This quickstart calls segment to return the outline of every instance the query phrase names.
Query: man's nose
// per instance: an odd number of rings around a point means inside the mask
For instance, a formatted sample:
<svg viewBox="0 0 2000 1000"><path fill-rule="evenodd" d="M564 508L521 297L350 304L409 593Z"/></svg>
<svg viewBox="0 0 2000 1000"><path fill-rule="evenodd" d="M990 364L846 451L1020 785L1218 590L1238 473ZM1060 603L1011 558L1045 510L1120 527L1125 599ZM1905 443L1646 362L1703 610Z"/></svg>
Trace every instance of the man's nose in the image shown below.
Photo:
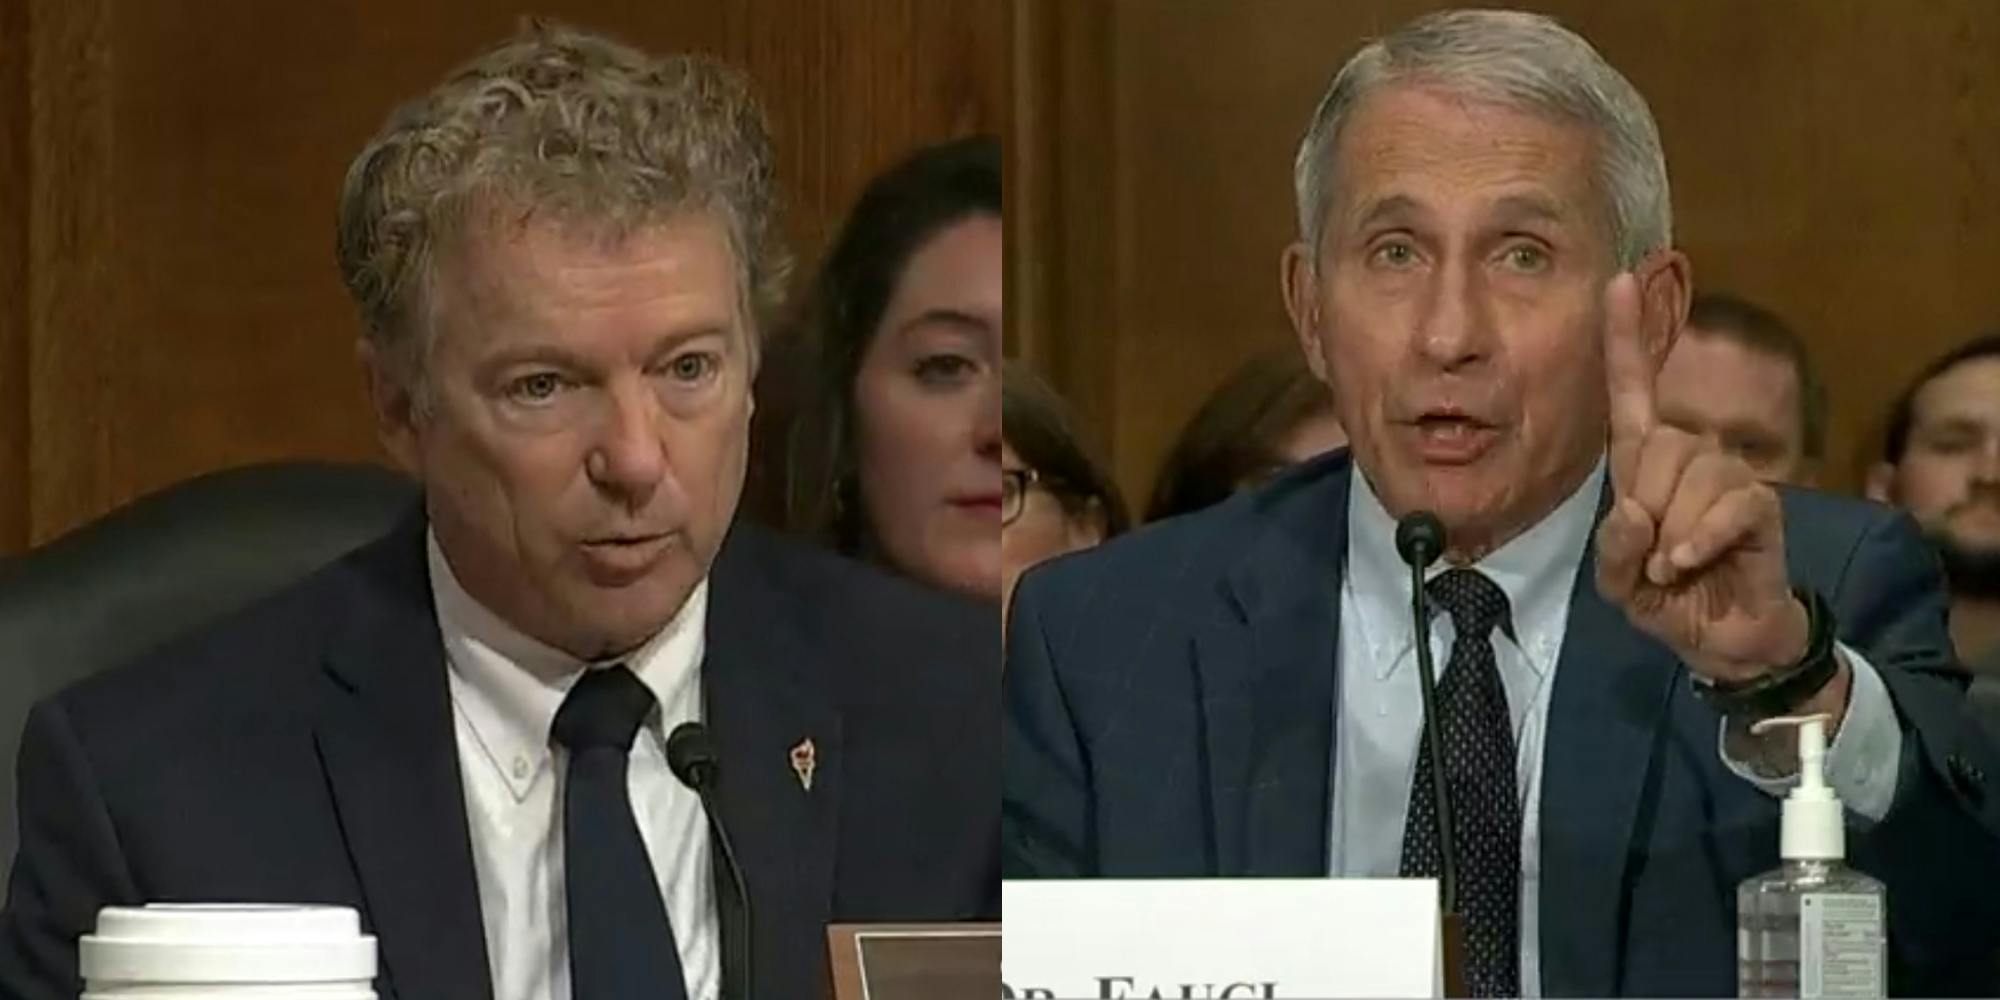
<svg viewBox="0 0 2000 1000"><path fill-rule="evenodd" d="M645 507L664 476L667 466L665 439L660 427L660 404L649 387L643 384L614 384L606 389L606 405L587 459L587 471L593 483L633 508Z"/></svg>
<svg viewBox="0 0 2000 1000"><path fill-rule="evenodd" d="M1485 286L1478 268L1471 263L1446 260L1434 272L1421 321L1417 331L1417 350L1424 359L1442 370L1455 370L1481 361L1491 354L1493 341L1490 311L1485 300Z"/></svg>

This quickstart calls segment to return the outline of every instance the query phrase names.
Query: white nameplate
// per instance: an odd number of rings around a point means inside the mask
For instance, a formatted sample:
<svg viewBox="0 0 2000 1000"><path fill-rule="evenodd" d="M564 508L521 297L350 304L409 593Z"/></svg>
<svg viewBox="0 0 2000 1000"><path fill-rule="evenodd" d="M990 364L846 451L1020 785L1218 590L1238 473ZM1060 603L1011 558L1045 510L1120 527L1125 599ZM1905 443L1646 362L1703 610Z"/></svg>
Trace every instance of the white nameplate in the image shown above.
<svg viewBox="0 0 2000 1000"><path fill-rule="evenodd" d="M1272 879L1009 881L1003 884L1002 997L1017 1000L1064 998L1172 998L1176 1000L1222 1000L1288 997L1434 997L1440 995L1439 915L1436 884L1430 879Z"/></svg>

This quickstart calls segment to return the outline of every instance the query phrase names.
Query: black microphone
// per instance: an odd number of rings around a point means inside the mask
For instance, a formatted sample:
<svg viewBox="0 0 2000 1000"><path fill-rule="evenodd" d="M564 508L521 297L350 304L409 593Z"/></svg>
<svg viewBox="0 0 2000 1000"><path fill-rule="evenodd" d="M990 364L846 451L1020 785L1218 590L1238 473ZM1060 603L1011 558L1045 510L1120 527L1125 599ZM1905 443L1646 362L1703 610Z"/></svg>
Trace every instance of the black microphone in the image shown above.
<svg viewBox="0 0 2000 1000"><path fill-rule="evenodd" d="M752 987L751 940L753 930L750 899L746 882L714 796L719 774L719 759L713 742L702 723L686 722L677 726L667 738L665 752L670 769L682 783L697 793L700 798L736 899L737 933L728 935L725 921L725 939L733 938L737 946L737 1000L750 1000L755 995ZM724 980L727 984L731 978L725 974Z"/></svg>
<svg viewBox="0 0 2000 1000"><path fill-rule="evenodd" d="M1395 541L1397 552L1411 569L1412 593L1412 614L1426 748L1432 760L1431 784L1440 853L1440 898L1442 914L1448 919L1457 917L1456 847L1436 707L1436 674L1428 631L1430 612L1424 577L1425 570L1444 553L1446 532L1438 516L1423 509L1404 515L1397 523Z"/></svg>

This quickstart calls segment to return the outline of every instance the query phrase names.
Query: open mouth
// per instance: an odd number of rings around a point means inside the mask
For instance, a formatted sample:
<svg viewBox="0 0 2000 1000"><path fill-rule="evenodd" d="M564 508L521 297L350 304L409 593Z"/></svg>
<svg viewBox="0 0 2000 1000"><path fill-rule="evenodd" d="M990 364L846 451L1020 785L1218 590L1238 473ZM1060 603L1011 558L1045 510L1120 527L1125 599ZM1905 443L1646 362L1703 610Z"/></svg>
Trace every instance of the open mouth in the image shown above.
<svg viewBox="0 0 2000 1000"><path fill-rule="evenodd" d="M1499 428L1494 424L1456 410L1436 410L1427 412L1406 424L1413 434L1418 455L1426 462L1446 465L1467 464L1480 458L1499 437Z"/></svg>

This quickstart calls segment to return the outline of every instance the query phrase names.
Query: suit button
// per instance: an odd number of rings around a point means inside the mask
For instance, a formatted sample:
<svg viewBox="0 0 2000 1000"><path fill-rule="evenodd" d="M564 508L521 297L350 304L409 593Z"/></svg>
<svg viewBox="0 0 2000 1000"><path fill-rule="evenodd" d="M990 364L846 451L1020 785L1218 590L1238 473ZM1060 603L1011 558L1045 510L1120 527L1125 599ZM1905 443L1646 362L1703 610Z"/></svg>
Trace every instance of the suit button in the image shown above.
<svg viewBox="0 0 2000 1000"><path fill-rule="evenodd" d="M1985 777L1983 770L1962 756L1954 754L1947 758L1947 766L1954 784L1960 792L1975 802L1983 801L1985 791L1984 787Z"/></svg>

